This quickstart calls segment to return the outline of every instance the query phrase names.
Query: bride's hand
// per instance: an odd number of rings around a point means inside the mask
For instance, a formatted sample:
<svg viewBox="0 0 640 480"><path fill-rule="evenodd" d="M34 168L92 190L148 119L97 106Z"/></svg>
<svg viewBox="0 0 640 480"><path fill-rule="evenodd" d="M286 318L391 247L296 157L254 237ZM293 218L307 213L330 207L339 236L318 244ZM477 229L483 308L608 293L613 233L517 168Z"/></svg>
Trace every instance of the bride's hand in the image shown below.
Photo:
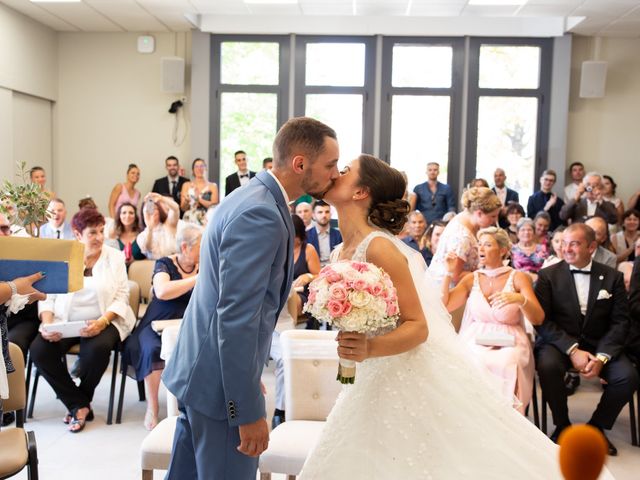
<svg viewBox="0 0 640 480"><path fill-rule="evenodd" d="M343 359L361 362L369 357L369 348L368 339L365 334L361 334L357 333L340 331L335 339L338 341L338 356Z"/></svg>

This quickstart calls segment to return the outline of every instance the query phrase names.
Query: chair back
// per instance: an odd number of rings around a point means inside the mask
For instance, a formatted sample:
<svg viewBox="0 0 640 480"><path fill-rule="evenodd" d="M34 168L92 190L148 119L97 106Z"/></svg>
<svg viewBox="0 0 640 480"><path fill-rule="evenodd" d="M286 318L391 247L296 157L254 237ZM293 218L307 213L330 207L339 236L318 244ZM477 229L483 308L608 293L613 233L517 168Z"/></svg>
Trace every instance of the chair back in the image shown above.
<svg viewBox="0 0 640 480"><path fill-rule="evenodd" d="M133 312L136 319L138 318L140 300L141 298L141 290L139 285L134 280L128 280L129 288L129 304Z"/></svg>
<svg viewBox="0 0 640 480"><path fill-rule="evenodd" d="M146 296L150 290L152 285L152 279L155 262L154 260L138 260L131 263L128 272L128 278L134 281L139 285L141 298L144 302L148 302L149 298Z"/></svg>
<svg viewBox="0 0 640 480"><path fill-rule="evenodd" d="M285 400L287 416L287 420L307 420L324 421L334 405L342 386L336 379L338 364L336 331L304 330L288 330L281 333L280 337L284 367L285 389Z"/></svg>
<svg viewBox="0 0 640 480"><path fill-rule="evenodd" d="M3 411L10 412L25 409L26 403L25 367L23 354L20 348L15 343L9 343L9 349L10 357L15 368L14 372L8 374L9 398L4 400L2 404Z"/></svg>

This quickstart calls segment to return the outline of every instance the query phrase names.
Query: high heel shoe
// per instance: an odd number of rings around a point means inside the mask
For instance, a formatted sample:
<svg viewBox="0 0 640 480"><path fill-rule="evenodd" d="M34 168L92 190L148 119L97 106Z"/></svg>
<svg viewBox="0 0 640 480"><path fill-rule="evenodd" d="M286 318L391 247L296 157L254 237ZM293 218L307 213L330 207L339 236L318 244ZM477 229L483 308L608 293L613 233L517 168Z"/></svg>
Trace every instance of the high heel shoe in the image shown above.
<svg viewBox="0 0 640 480"><path fill-rule="evenodd" d="M145 414L144 423L145 428L150 431L154 429L157 426L158 422L158 416L151 409L147 409Z"/></svg>

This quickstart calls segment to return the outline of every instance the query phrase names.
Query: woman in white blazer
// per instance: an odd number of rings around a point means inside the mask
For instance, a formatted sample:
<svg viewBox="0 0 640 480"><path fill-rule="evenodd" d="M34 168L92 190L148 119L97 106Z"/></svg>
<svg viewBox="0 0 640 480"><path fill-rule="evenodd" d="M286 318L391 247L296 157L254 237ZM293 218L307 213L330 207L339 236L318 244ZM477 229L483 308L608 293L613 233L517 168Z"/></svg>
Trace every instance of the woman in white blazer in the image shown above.
<svg viewBox="0 0 640 480"><path fill-rule="evenodd" d="M84 288L73 293L50 295L45 301L39 302L39 314L42 325L52 323L81 321L86 323L79 337L63 338L60 332L45 331L41 326L39 335L35 338L30 348L31 355L42 376L47 380L66 407L68 412L64 418L71 432L79 432L84 428L85 422L94 419L90 404L95 390L108 364L111 351L118 342L125 339L135 325L135 317L129 305L129 290L124 255L114 248L103 245L105 219L96 209L84 208L74 215L71 223L76 239L84 244ZM80 343L80 385L75 384L65 365L60 360L70 347Z"/></svg>

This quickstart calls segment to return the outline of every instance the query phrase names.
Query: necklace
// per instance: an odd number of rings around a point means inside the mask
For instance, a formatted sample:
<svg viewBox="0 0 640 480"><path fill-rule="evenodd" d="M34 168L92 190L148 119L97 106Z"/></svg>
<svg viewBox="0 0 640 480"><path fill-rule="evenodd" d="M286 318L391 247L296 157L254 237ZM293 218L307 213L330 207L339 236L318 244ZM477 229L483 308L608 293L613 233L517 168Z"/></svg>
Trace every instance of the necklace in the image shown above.
<svg viewBox="0 0 640 480"><path fill-rule="evenodd" d="M196 267L195 264L190 271L186 270L180 263L178 259L178 257L177 255L175 259L178 266L185 274L189 274L193 273Z"/></svg>

